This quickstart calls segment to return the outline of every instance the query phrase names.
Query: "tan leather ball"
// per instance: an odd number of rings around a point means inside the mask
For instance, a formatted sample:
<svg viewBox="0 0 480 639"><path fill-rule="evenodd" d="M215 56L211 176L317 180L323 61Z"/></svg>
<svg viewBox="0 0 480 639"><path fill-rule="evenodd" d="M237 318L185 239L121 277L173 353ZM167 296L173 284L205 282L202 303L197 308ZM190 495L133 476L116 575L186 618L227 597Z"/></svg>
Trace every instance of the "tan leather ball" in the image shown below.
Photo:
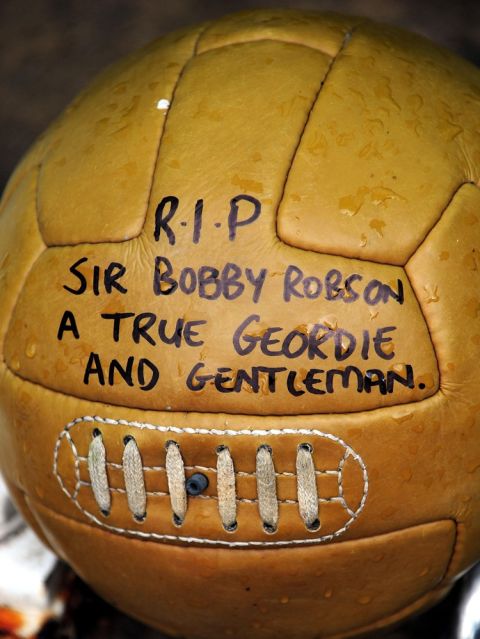
<svg viewBox="0 0 480 639"><path fill-rule="evenodd" d="M213 637L292 639L348 637L394 623L440 600L459 575L480 558L480 74L476 68L421 38L361 19L294 11L245 12L166 36L107 70L76 99L23 159L3 196L0 217L0 326L2 346L0 385L0 466L22 511L40 536L109 602L165 632L194 639Z"/></svg>

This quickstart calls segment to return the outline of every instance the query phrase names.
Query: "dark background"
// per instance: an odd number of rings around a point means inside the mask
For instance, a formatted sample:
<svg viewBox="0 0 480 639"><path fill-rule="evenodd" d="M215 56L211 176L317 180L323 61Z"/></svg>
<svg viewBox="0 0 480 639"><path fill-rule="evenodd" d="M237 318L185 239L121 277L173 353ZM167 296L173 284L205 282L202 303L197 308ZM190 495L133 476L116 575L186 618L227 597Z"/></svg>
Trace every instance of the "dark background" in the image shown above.
<svg viewBox="0 0 480 639"><path fill-rule="evenodd" d="M480 0L336 0L267 0L223 1L175 0L169 2L158 0L0 0L0 193L18 160L35 138L93 76L106 65L134 49L167 32L193 23L210 19L232 11L257 7L281 6L336 11L367 16L416 31L456 51L480 66ZM75 579L71 585L73 592L68 616L57 626L45 629L43 637L94 638L158 638L159 634L150 632L112 610ZM388 635L388 639L451 639L455 636L454 627L463 585L459 583L446 601L432 611Z"/></svg>

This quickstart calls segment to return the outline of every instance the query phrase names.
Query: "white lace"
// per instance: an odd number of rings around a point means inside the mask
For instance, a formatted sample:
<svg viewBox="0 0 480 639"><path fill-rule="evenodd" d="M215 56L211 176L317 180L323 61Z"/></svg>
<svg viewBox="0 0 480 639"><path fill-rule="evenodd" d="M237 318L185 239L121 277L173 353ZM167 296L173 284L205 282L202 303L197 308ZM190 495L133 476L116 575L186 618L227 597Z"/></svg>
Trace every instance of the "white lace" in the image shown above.
<svg viewBox="0 0 480 639"><path fill-rule="evenodd" d="M259 516L267 533L273 533L278 529L279 515L279 501L277 495L277 474L275 468L272 449L267 445L260 445L256 452L256 478ZM308 530L316 530L320 528L317 484L312 445L304 442L297 447L296 466L297 492L299 513ZM140 452L133 436L127 436L124 441L125 446L121 465L115 465L123 470L125 490L128 506L136 521L143 521L147 515L147 492L145 487L144 468ZM226 530L232 532L237 528L237 506L236 475L233 460L228 446L218 446L217 451L217 490L218 508L221 521ZM174 523L178 526L182 525L187 514L188 500L186 485L186 470L179 444L170 439L166 444L165 470L168 484L168 490ZM111 490L108 479L106 452L101 432L95 428L89 448L88 457L88 467L92 490L99 509L106 517L111 511Z"/></svg>

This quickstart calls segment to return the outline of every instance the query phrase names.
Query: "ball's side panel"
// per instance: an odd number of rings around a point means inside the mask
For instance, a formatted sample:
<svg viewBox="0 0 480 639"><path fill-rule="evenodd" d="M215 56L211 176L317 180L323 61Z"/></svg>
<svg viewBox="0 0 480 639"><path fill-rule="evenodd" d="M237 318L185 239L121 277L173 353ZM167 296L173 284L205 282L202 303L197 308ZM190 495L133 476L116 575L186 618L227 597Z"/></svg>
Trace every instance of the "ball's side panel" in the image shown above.
<svg viewBox="0 0 480 639"><path fill-rule="evenodd" d="M4 340L12 313L18 296L32 266L45 248L38 229L37 218L37 203L38 169L45 139L40 139L23 159L12 176L4 191L0 205L0 385L0 395L3 401L5 396L4 375L6 371L4 355ZM7 417L4 411L6 405L0 400L0 435L2 442L0 449L0 469L12 490L12 495L22 513L41 537L45 540L37 523L33 518L21 494L15 486L21 485L20 475L21 471L14 451L15 445L11 442L19 415ZM20 395L18 408L21 409L22 398Z"/></svg>
<svg viewBox="0 0 480 639"><path fill-rule="evenodd" d="M449 410L440 423L440 439L431 443L431 456L443 456L445 468L457 458L462 479L454 488L445 476L439 478L444 490L450 494L455 520L462 523L457 549L459 564L452 567L457 570L465 569L478 560L480 552L480 439L478 435L480 424L480 381L478 364L480 356L480 187L469 183L460 189L440 219L408 263L406 268L426 317L439 360L442 396ZM455 433L450 426L455 419L461 427Z"/></svg>
<svg viewBox="0 0 480 639"><path fill-rule="evenodd" d="M199 42L198 52L202 53L213 49L240 43L264 40L275 40L310 47L324 53L329 56L335 56L342 45L345 38L364 19L351 16L344 16L337 14L321 14L317 12L291 9L264 9L253 11L246 11L224 16L214 22L206 29Z"/></svg>
<svg viewBox="0 0 480 639"><path fill-rule="evenodd" d="M404 265L462 184L480 181L478 117L479 74L477 70L466 62L418 37L381 25L367 24L354 29L351 40L337 56L330 72L329 80L323 88L315 105L296 154L279 212L278 226L280 238L291 245L326 253L346 255L386 263Z"/></svg>
<svg viewBox="0 0 480 639"><path fill-rule="evenodd" d="M204 639L212 636L229 636L239 639L248 636L253 638L287 636L293 639L346 636L371 627L381 627L435 602L446 589L439 587L446 567L442 558L449 557L455 537L453 522L445 521L373 538L320 547L270 551L184 548L120 538L113 545L110 534L61 517L37 504L32 504L52 543L71 561L78 573L109 601L145 622L173 635Z"/></svg>
<svg viewBox="0 0 480 639"><path fill-rule="evenodd" d="M68 108L54 132L47 152L42 160L41 181L39 187L39 219L43 236L48 245L57 245L107 241L120 242L138 235L142 228L149 200L152 178L157 162L158 149L169 105L172 100L175 86L185 66L194 54L199 34L203 29L199 27L161 38L145 49L108 70Z"/></svg>
<svg viewBox="0 0 480 639"><path fill-rule="evenodd" d="M33 265L45 248L38 229L36 204L38 171L38 146L24 160L9 184L2 199L0 211L0 346L2 377L5 369L4 342L10 319L18 296ZM2 444L0 455L1 459L0 467L12 478L18 479L18 472L15 458L10 455L10 437L15 424L1 420ZM2 391L2 400L6 398Z"/></svg>

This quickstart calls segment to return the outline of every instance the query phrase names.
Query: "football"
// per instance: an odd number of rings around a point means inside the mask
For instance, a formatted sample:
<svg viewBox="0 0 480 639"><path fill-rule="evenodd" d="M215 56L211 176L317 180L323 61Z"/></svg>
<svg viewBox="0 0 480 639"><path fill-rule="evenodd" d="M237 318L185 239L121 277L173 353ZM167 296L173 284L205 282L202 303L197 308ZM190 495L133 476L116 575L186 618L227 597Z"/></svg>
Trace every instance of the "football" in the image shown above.
<svg viewBox="0 0 480 639"><path fill-rule="evenodd" d="M168 35L105 70L38 139L9 180L0 208L0 468L22 513L40 537L105 599L132 616L173 636L293 639L353 637L392 625L438 602L480 555L480 74L477 68L419 36L361 18L288 10L260 10L240 13Z"/></svg>

